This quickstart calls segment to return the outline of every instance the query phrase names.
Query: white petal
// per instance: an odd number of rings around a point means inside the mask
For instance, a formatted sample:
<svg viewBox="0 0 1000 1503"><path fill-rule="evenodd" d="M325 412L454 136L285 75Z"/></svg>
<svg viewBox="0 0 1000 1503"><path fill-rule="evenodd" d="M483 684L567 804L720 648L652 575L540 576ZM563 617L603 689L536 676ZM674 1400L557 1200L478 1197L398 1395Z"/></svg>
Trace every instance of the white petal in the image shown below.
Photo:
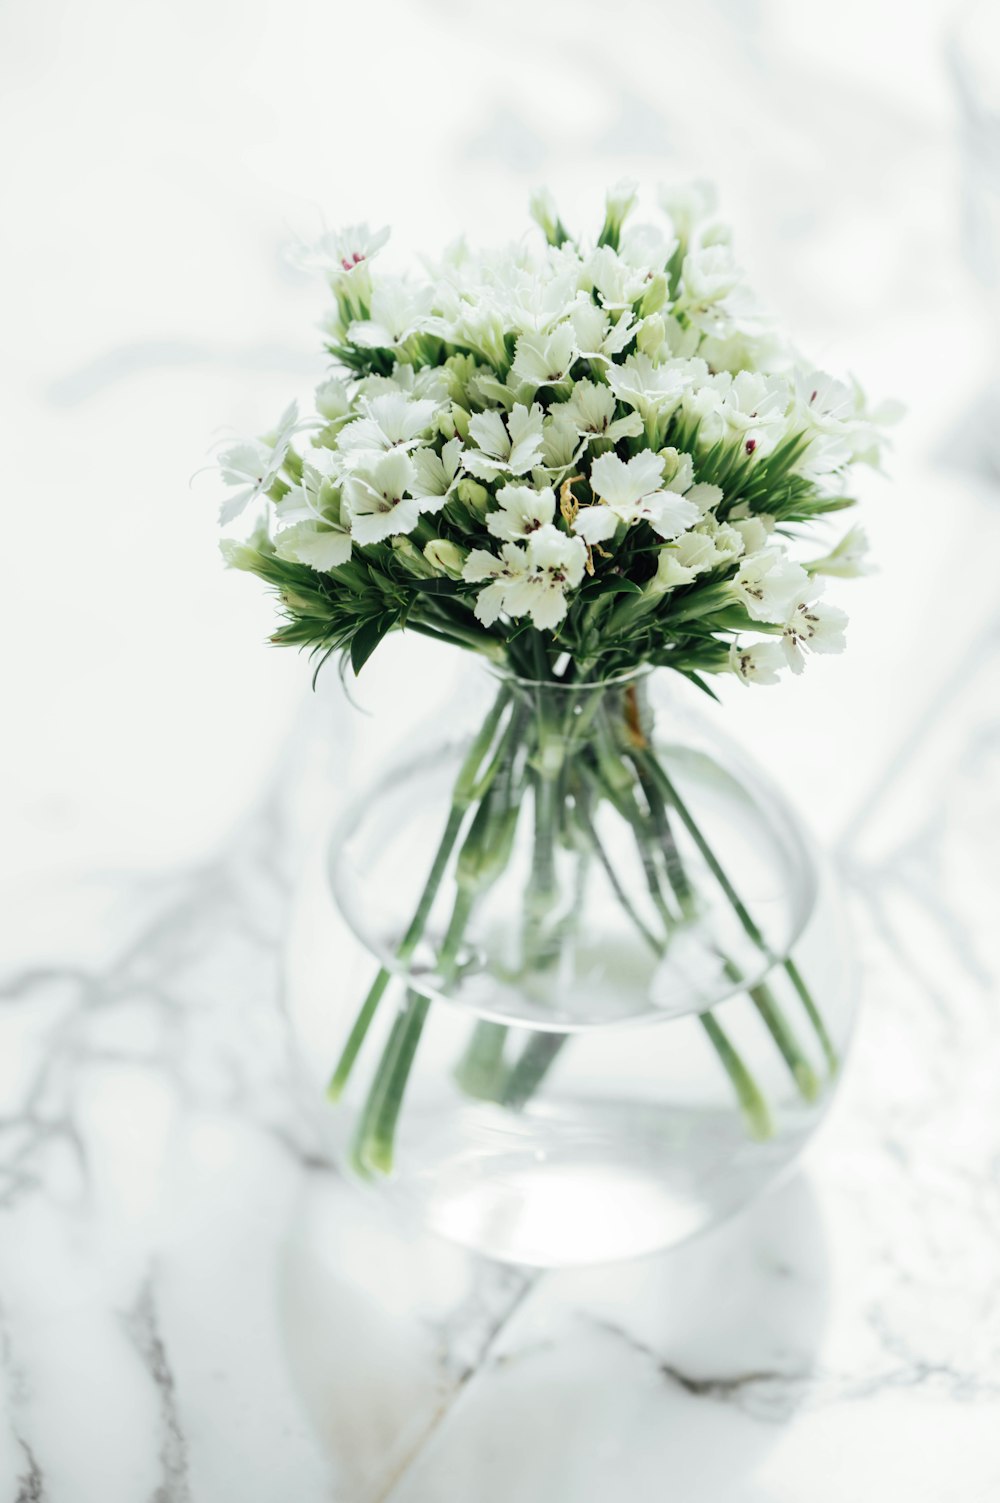
<svg viewBox="0 0 1000 1503"><path fill-rule="evenodd" d="M474 613L477 619L484 625L488 627L494 624L503 610L505 594L503 582L496 581L480 591L475 604Z"/></svg>
<svg viewBox="0 0 1000 1503"><path fill-rule="evenodd" d="M575 532L591 545L601 542L613 537L618 525L618 518L608 506L595 505L580 509L573 524Z"/></svg>

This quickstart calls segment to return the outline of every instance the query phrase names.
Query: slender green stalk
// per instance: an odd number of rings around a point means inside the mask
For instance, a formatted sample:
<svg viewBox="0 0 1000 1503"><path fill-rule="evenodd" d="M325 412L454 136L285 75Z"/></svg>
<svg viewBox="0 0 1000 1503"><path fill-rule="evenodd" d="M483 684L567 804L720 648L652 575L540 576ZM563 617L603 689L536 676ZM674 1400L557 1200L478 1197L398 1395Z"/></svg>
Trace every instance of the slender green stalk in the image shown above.
<svg viewBox="0 0 1000 1503"><path fill-rule="evenodd" d="M681 859L667 815L664 801L648 769L647 762L648 752L632 747L627 750L636 771L657 839L658 848L661 854L668 883L686 920L692 920L697 914L697 900Z"/></svg>
<svg viewBox="0 0 1000 1503"><path fill-rule="evenodd" d="M509 863L519 808L514 786L514 769L518 759L521 713L516 706L486 769L473 784L471 777L459 780L462 798L479 801L457 857L455 871L456 893L452 914L436 961L440 987L448 987L456 976L460 950L477 896L494 882ZM353 1163L360 1172L391 1172L397 1120L431 1001L411 987L395 1021L363 1109L352 1151ZM486 751L492 738L483 738Z"/></svg>
<svg viewBox="0 0 1000 1503"><path fill-rule="evenodd" d="M766 956L771 954L765 937L735 889L663 767L656 758L649 758L649 765L652 775L676 810L681 820L740 921L748 936ZM835 1073L839 1067L837 1054L814 1001L795 963L790 957L786 957L781 963L801 999L824 1052L831 1074Z"/></svg>
<svg viewBox="0 0 1000 1503"><path fill-rule="evenodd" d="M765 1098L722 1027L710 1013L701 1013L698 1018L730 1079L744 1115L748 1130L755 1139L765 1139L773 1134L773 1120ZM502 1093L502 1100L509 1105L523 1105L536 1090L566 1041L566 1035L548 1034L537 1036L530 1041L509 1074ZM660 957L665 953L665 943L657 938L640 917L624 889L598 836L586 806L586 798L578 800L577 809L583 828L623 910L648 946Z"/></svg>
<svg viewBox="0 0 1000 1503"><path fill-rule="evenodd" d="M764 983L747 988L749 996L787 1065L803 1097L808 1101L816 1100L820 1092L820 1084L814 1069L770 988ZM650 769L660 766L650 750L636 751L631 754L640 776L645 778L644 786L655 829L667 832L670 853L667 860L689 893L690 885L675 843L659 786ZM744 978L737 964L720 952L725 972L732 981L741 982Z"/></svg>
<svg viewBox="0 0 1000 1503"><path fill-rule="evenodd" d="M747 988L753 1003L787 1065L803 1096L808 1101L814 1101L820 1094L821 1084L812 1066L768 985L760 984ZM722 957L725 974L734 982L742 982L744 978L737 965L730 959Z"/></svg>
<svg viewBox="0 0 1000 1503"><path fill-rule="evenodd" d="M395 1130L416 1052L431 1004L430 999L410 989L395 1022L359 1123L352 1150L352 1161L357 1171L390 1173L393 1165ZM472 910L475 894L471 889L460 886L438 959L438 971L445 985L453 979L461 944Z"/></svg>
<svg viewBox="0 0 1000 1503"><path fill-rule="evenodd" d="M596 831L585 797L581 797L577 806L577 813L583 830L605 874L619 904L648 946L657 954L662 954L665 948L664 944L647 925L637 910L611 864L610 859Z"/></svg>
<svg viewBox="0 0 1000 1503"><path fill-rule="evenodd" d="M481 1019L476 1024L468 1045L454 1070L455 1081L466 1094L481 1100L498 1100L506 1068L504 1057L509 1029L507 1025Z"/></svg>
<svg viewBox="0 0 1000 1503"><path fill-rule="evenodd" d="M453 793L453 797L445 828L413 917L396 951L396 958L403 966L410 959L422 936L467 811L477 792L475 782L480 767L490 747L509 698L509 691L503 688L464 759ZM391 978L390 968L382 967L377 974L357 1016L327 1089L327 1098L336 1101L343 1092L373 1019Z"/></svg>
<svg viewBox="0 0 1000 1503"><path fill-rule="evenodd" d="M547 920L558 899L555 866L555 854L559 805L557 794L558 779L546 770L535 768L532 775L535 830L532 867L524 898L524 967L540 967L551 963L557 955L553 934L546 935Z"/></svg>
<svg viewBox="0 0 1000 1503"><path fill-rule="evenodd" d="M699 1020L729 1077L741 1106L750 1133L756 1140L765 1140L774 1134L773 1120L767 1102L722 1027L710 1012L698 1014Z"/></svg>
<svg viewBox="0 0 1000 1503"><path fill-rule="evenodd" d="M561 1051L566 1041L566 1034L550 1031L533 1033L513 1068L509 1071L500 1091L499 1099L502 1105L518 1110L532 1098Z"/></svg>
<svg viewBox="0 0 1000 1503"><path fill-rule="evenodd" d="M784 963L784 969L801 1001L820 1043L831 1077L836 1075L840 1067L840 1059L816 1004L795 962L789 956Z"/></svg>
<svg viewBox="0 0 1000 1503"><path fill-rule="evenodd" d="M820 1083L777 1002L767 986L753 986L748 989L750 998L803 1096L811 1103L820 1093ZM642 816L634 801L621 801L616 805L631 823L642 856L647 842ZM646 853L644 867L655 900L660 878ZM734 981L741 981L740 969L733 961L723 957L726 975ZM659 820L651 819L654 828L670 828L663 809ZM680 865L680 855L674 845L674 855L686 886L690 890L687 874ZM626 903L624 908L638 928L642 924ZM730 1044L724 1063L728 1066L736 1055ZM655 801L657 789L651 789ZM742 1075L747 1075L745 1066ZM710 1037L716 1037L710 1030Z"/></svg>
<svg viewBox="0 0 1000 1503"><path fill-rule="evenodd" d="M453 805L449 813L445 829L416 910L408 928L396 951L396 958L403 965L410 959L423 932L466 813L465 808ZM330 1100L337 1100L343 1092L372 1021L392 976L388 968L382 967L377 974L357 1016L327 1088L327 1095Z"/></svg>
<svg viewBox="0 0 1000 1503"><path fill-rule="evenodd" d="M510 1071L505 1058L507 1040L511 1031L510 1026L480 1019L476 1024L469 1042L454 1071L455 1081L466 1094L481 1100L512 1102L503 1094ZM593 851L585 847L579 849L572 907L559 925L559 948L570 942L579 925ZM528 1040L521 1058L532 1050L534 1040ZM535 1081L537 1086L544 1073L544 1069Z"/></svg>

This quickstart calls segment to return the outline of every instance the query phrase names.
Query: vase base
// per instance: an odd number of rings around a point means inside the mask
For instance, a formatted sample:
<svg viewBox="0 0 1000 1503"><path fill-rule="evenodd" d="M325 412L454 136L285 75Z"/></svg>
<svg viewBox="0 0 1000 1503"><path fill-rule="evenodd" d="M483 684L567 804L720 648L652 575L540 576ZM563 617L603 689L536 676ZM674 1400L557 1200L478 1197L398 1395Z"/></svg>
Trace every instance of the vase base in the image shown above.
<svg viewBox="0 0 1000 1503"><path fill-rule="evenodd" d="M541 1267L587 1266L638 1257L679 1244L730 1215L759 1194L794 1160L809 1131L787 1120L771 1144L748 1143L742 1126L729 1114L646 1107L639 1133L636 1103L609 1104L598 1121L591 1102L586 1112L531 1112L513 1128L510 1115L488 1106L469 1108L459 1121L414 1112L408 1120L408 1138L392 1177L371 1182L406 1217L471 1250L502 1262Z"/></svg>

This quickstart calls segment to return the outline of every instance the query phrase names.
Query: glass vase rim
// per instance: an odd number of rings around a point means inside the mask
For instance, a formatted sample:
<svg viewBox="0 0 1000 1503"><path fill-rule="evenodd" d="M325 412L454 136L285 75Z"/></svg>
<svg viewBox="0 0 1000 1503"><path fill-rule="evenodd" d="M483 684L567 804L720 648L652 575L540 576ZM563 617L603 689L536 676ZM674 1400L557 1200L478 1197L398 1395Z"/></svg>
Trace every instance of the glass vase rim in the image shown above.
<svg viewBox="0 0 1000 1503"><path fill-rule="evenodd" d="M576 679L572 681L527 677L506 665L493 662L485 665L487 673L492 677L518 690L536 690L583 693L606 689L627 688L649 678L657 669L657 664L643 663L605 678Z"/></svg>

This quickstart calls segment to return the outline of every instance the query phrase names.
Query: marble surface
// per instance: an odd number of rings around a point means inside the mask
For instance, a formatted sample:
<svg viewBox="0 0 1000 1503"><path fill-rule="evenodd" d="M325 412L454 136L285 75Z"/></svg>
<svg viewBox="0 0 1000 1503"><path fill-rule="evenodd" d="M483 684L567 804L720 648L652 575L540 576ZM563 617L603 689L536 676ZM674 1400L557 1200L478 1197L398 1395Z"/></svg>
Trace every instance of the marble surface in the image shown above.
<svg viewBox="0 0 1000 1503"><path fill-rule="evenodd" d="M10 970L3 985L0 1234L0 1477L17 1500L351 1500L660 1498L665 1492L689 1500L993 1499L1000 1489L1000 1116L996 1108L998 964L990 937L1000 849L1000 719L1000 622L994 622L949 690L942 685L933 724L886 771L886 787L841 845L864 977L863 1022L841 1096L802 1173L728 1226L673 1253L605 1269L535 1275L478 1261L438 1241L406 1238L325 1164L297 1090L280 1003L283 934L294 879L326 776L329 704L305 712L268 796L212 860L175 877L95 877L56 906L46 959Z"/></svg>
<svg viewBox="0 0 1000 1503"><path fill-rule="evenodd" d="M336 9L319 0L131 6L54 4L0 13L0 124L23 148L4 155L0 184L24 231L2 250L9 352L0 393L19 440L8 448L8 557L45 563L6 571L5 694L0 960L0 1493L12 1503L581 1503L672 1498L682 1503L990 1503L1000 1495L1000 966L995 939L1000 870L1000 497L967 436L995 343L961 256L956 147L941 44L953 7L941 0L915 7L902 41L896 0L845 0L831 29L791 0L681 8L626 1L615 14L628 34L688 48L713 68L629 69L599 6L512 4L507 25L447 0ZM308 852L400 710L448 700L449 684L415 644L388 643L359 692L367 723L328 685L304 702L305 665L262 649L272 610L247 581L224 577L215 554L214 493L187 485L218 427L260 427L317 375L314 291L290 277L280 246L319 220L394 219L408 244L437 244L462 227L503 234L540 178L573 207L627 169L647 179L704 172L720 180L753 275L808 347L910 405L887 484L872 479L863 501L882 573L852 589L851 651L779 691L728 695L727 726L766 762L779 757L789 797L835 853L847 881L863 981L862 1023L840 1098L796 1178L726 1227L674 1253L606 1269L529 1276L402 1233L341 1182L324 1158L297 1085L282 1003L290 916ZM369 66L342 72L332 124L328 107L335 59L368 57L378 35L378 79L401 78L414 55L463 84L422 96L419 133L398 90L373 117Z"/></svg>

